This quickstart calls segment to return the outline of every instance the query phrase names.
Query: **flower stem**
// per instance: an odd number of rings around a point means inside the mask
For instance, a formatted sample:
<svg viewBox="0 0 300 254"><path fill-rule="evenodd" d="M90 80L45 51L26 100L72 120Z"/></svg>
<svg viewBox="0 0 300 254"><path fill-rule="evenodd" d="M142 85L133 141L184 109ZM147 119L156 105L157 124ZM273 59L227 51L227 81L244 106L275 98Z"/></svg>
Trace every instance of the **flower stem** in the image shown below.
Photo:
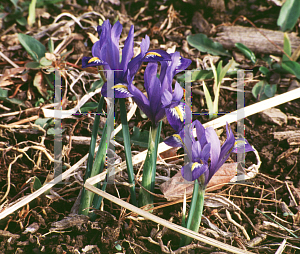
<svg viewBox="0 0 300 254"><path fill-rule="evenodd" d="M158 144L159 144L161 129L162 122L159 123L159 124L152 129L150 129L148 145L148 150L145 161L143 171L142 186L146 189L140 188L139 197L139 205L140 207L147 206L152 207L153 201L153 196L147 191L154 192L155 180L156 171L157 151Z"/></svg>
<svg viewBox="0 0 300 254"><path fill-rule="evenodd" d="M203 211L204 203L205 191L205 187L202 186L204 185L199 184L198 180L196 179L195 181L193 194L190 209L187 220L186 227L186 228L198 233L199 228L201 221ZM180 241L180 245L183 246L187 245L191 243L193 239L182 235Z"/></svg>
<svg viewBox="0 0 300 254"><path fill-rule="evenodd" d="M127 168L128 177L128 181L131 186L130 189L131 199L131 203L136 206L137 206L136 196L135 185L134 174L132 160L131 147L129 129L128 125L126 107L124 98L120 98L119 100L120 106L120 112L122 124L122 129L124 141L125 152Z"/></svg>

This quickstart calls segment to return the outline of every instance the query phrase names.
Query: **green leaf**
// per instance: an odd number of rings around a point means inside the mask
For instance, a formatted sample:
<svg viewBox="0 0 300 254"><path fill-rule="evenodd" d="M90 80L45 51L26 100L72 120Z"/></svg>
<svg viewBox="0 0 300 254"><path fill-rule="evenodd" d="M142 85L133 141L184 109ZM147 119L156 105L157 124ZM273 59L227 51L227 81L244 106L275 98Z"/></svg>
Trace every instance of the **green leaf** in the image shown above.
<svg viewBox="0 0 300 254"><path fill-rule="evenodd" d="M282 62L282 68L290 73L295 75L299 80L300 78L300 64L294 61L284 61L286 62Z"/></svg>
<svg viewBox="0 0 300 254"><path fill-rule="evenodd" d="M255 55L248 47L241 43L235 43L235 46L254 64L256 63L256 57Z"/></svg>
<svg viewBox="0 0 300 254"><path fill-rule="evenodd" d="M41 181L35 176L31 179L31 182L34 184L32 185L34 190L37 190L42 187Z"/></svg>
<svg viewBox="0 0 300 254"><path fill-rule="evenodd" d="M23 34L19 33L18 36L18 38L21 44L32 58L37 62L43 57L45 56L46 50L45 46L34 38L30 36Z"/></svg>
<svg viewBox="0 0 300 254"><path fill-rule="evenodd" d="M31 0L31 2L29 6L28 13L28 18L27 20L29 27L32 27L35 22L35 16L36 4L36 0Z"/></svg>
<svg viewBox="0 0 300 254"><path fill-rule="evenodd" d="M98 79L100 80L96 80L96 81L92 83L91 87L88 91L88 93L93 92L97 89L102 87L103 85L104 84L102 79Z"/></svg>
<svg viewBox="0 0 300 254"><path fill-rule="evenodd" d="M264 93L267 97L271 98L272 96L273 98L276 93L277 89L277 84L269 85L271 84L266 84L264 88Z"/></svg>
<svg viewBox="0 0 300 254"><path fill-rule="evenodd" d="M263 93L264 89L264 87L265 81L263 80L261 81L260 81L257 83L255 85L252 89L252 93L255 98L257 99L259 95Z"/></svg>
<svg viewBox="0 0 300 254"><path fill-rule="evenodd" d="M43 66L52 66L52 61L48 60L46 57L42 57L39 62L41 62L39 63Z"/></svg>
<svg viewBox="0 0 300 254"><path fill-rule="evenodd" d="M217 55L230 56L230 53L226 50L223 47L220 43L216 42L215 42L210 39L204 34L194 34L196 35L191 35L187 36L187 40L190 45L196 48L200 51L209 53L213 55Z"/></svg>
<svg viewBox="0 0 300 254"><path fill-rule="evenodd" d="M281 30L283 31L292 30L296 23L300 15L300 1L298 0L286 0L286 2L282 5L279 16L277 21L277 25L280 26Z"/></svg>
<svg viewBox="0 0 300 254"><path fill-rule="evenodd" d="M48 44L48 51L51 53L55 52L54 51L54 43L52 39L50 38L49 37Z"/></svg>
<svg viewBox="0 0 300 254"><path fill-rule="evenodd" d="M269 78L271 73L270 74L270 70L264 66L260 66L259 71L263 74L268 78Z"/></svg>
<svg viewBox="0 0 300 254"><path fill-rule="evenodd" d="M40 126L44 129L45 129L49 126L52 119L53 118L37 118L39 119L35 120L35 125L39 125Z"/></svg>
<svg viewBox="0 0 300 254"><path fill-rule="evenodd" d="M42 67L40 63L38 62L29 62L25 64L25 67L31 69L40 69Z"/></svg>
<svg viewBox="0 0 300 254"><path fill-rule="evenodd" d="M23 101L19 100L15 98L8 98L8 90L3 90L5 89L0 88L0 100L3 100L9 102L13 104L19 105L25 107L26 107L26 106Z"/></svg>
<svg viewBox="0 0 300 254"><path fill-rule="evenodd" d="M10 0L11 4L12 2L14 6L16 9L18 6L17 7L18 0Z"/></svg>
<svg viewBox="0 0 300 254"><path fill-rule="evenodd" d="M224 78L228 71L232 66L235 62L233 59L231 59L224 68L222 68L218 76L218 80L221 84L223 79Z"/></svg>
<svg viewBox="0 0 300 254"><path fill-rule="evenodd" d="M61 129L49 128L47 131L47 135L59 135L57 134L61 135L66 129Z"/></svg>
<svg viewBox="0 0 300 254"><path fill-rule="evenodd" d="M211 79L213 78L213 74L212 70L194 70L192 73L191 83L192 82L202 80ZM177 80L179 82L184 82L185 80L185 74L183 74L179 76L178 75Z"/></svg>
<svg viewBox="0 0 300 254"><path fill-rule="evenodd" d="M214 110L213 105L212 99L210 94L204 81L203 82L203 88L206 101L207 106L209 111L209 113L213 113Z"/></svg>
<svg viewBox="0 0 300 254"><path fill-rule="evenodd" d="M88 102L84 104L80 109L81 113L88 113L88 112L93 110L97 108L98 107L98 103L94 102Z"/></svg>
<svg viewBox="0 0 300 254"><path fill-rule="evenodd" d="M283 47L284 51L287 55L291 56L291 46L289 38L287 33L284 33L284 43ZM282 61L288 61L290 60L284 53L283 56Z"/></svg>
<svg viewBox="0 0 300 254"><path fill-rule="evenodd" d="M20 18L16 18L17 23L22 26L26 26L27 22L25 18L23 17L18 17Z"/></svg>

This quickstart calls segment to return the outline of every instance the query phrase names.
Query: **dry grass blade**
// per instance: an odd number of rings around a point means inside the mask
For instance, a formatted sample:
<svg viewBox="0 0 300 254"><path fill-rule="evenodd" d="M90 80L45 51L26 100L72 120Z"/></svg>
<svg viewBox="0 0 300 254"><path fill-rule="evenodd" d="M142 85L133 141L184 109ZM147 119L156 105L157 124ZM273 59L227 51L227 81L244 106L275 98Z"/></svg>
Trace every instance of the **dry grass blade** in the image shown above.
<svg viewBox="0 0 300 254"><path fill-rule="evenodd" d="M161 225L179 233L195 239L218 248L225 250L232 253L239 253L244 254L248 253L248 254L252 253L229 245L206 236L192 231L180 226L170 222L152 214L134 206L126 202L107 193L102 191L90 184L88 179L85 184L84 187L89 190L109 200L114 203L119 205L131 211L157 223Z"/></svg>

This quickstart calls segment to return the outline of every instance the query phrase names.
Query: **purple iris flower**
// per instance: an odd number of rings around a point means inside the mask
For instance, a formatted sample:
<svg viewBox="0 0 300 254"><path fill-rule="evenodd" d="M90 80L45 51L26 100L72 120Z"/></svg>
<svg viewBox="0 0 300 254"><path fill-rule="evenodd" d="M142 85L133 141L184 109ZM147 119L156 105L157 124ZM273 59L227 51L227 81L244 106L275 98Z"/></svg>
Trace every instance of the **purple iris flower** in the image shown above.
<svg viewBox="0 0 300 254"><path fill-rule="evenodd" d="M128 84L132 82L134 76L143 62L170 61L171 59L170 55L162 50L148 50L150 44L150 40L148 36L142 40L141 47L141 53L133 59L132 58L134 54L133 51L134 25L131 26L127 39L125 40L124 47L122 51L122 59L120 63L119 45L119 41L122 30L122 26L118 20L112 28L108 20L103 22L102 26L98 26L97 30L99 34L100 38L92 47L92 53L93 57L83 57L82 62L82 67L103 66L103 70L119 70L115 72L114 80L115 98L124 98L132 96L127 88ZM107 83L105 83L101 91L103 96L107 97Z"/></svg>
<svg viewBox="0 0 300 254"><path fill-rule="evenodd" d="M215 131L212 127L204 128L202 124L197 120L191 124L189 131L190 135L186 136L185 137L183 128L179 133L174 135L166 140L165 143L171 146L179 147L183 147L189 158L189 163L183 166L181 170L182 175L186 180L191 181L198 179L200 183L204 186L206 186L212 177L217 171L225 162L228 158L234 145L235 141L234 136L227 123L226 130L227 138L223 145L220 148L220 142L218 137ZM197 140L193 137L192 131L194 127L196 128ZM186 147L184 143L188 143L188 140L191 144L190 148Z"/></svg>
<svg viewBox="0 0 300 254"><path fill-rule="evenodd" d="M192 60L180 57L179 51L171 54L171 60L173 61L167 62L162 62L161 67L160 80L163 88L165 89L163 94L162 101L163 105L165 108L167 118L171 126L178 132L183 128L185 121L184 122L186 113L191 113L189 109L187 110L190 112L185 112L185 103L181 102L183 95L183 90L177 81L175 84L174 91L172 91L172 82L174 75L181 71L186 69L190 64Z"/></svg>
<svg viewBox="0 0 300 254"><path fill-rule="evenodd" d="M136 66L135 61L141 61L139 59L144 59L147 57L148 64L144 74L144 85L147 95L147 97L131 83L128 86L128 90L132 95L134 100L142 111L147 115L154 125L154 126L167 115L169 121L175 124L178 124L178 128L181 128L185 118L184 111L184 104L180 101L183 96L183 90L176 81L174 91L172 91L172 83L174 75L181 70L187 68L191 61L187 59L181 58L179 52L172 54L170 60L172 61L161 62L161 70L159 78L157 78L157 69L158 65L155 56L150 58L148 54L144 55L145 49L144 45L141 45L141 56L139 55L130 62L129 65L133 62L132 66Z"/></svg>
<svg viewBox="0 0 300 254"><path fill-rule="evenodd" d="M147 66L144 73L144 85L147 95L147 97L137 88L131 83L128 86L128 91L133 95L133 99L141 110L145 113L155 126L156 126L158 122L164 118L165 114L165 110L161 102L163 91L160 81L157 77L157 70L158 64L155 62L150 62Z"/></svg>

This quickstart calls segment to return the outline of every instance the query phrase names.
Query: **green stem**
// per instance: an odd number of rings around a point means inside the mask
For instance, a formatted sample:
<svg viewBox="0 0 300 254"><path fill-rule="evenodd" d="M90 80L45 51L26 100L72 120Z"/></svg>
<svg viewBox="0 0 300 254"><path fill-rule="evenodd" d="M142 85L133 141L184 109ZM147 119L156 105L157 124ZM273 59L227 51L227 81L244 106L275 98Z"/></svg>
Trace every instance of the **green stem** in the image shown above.
<svg viewBox="0 0 300 254"><path fill-rule="evenodd" d="M119 99L120 107L120 113L122 125L122 129L124 141L125 154L126 160L127 169L128 177L129 184L131 185L130 189L131 197L131 201L133 205L137 206L136 196L135 185L134 174L132 160L131 147L129 129L128 125L126 107L124 98L120 98L122 99Z"/></svg>
<svg viewBox="0 0 300 254"><path fill-rule="evenodd" d="M102 111L103 106L104 98L102 95L101 97L98 105L97 112L98 113L95 117L92 133L90 145L89 150L89 154L87 162L87 167L84 181L89 178L93 175L96 175L93 171L93 163L95 148L97 137L100 120L100 114ZM88 191L84 188L83 187L81 198L81 202L79 210L79 214L81 214L88 215L89 211L89 209L88 209L91 205L92 200L93 196L93 193Z"/></svg>
<svg viewBox="0 0 300 254"><path fill-rule="evenodd" d="M145 189L141 188L140 187L139 198L139 206L142 207L147 205L148 206L152 207L153 203L153 197L148 191L152 192L153 194L155 184L156 168L157 154L157 150L160 138L161 128L162 122L159 123L159 124L152 129L150 129L148 145L148 150L145 161L143 170L142 185Z"/></svg>
<svg viewBox="0 0 300 254"><path fill-rule="evenodd" d="M202 186L204 185L199 184L198 180L195 180L194 189L192 198L191 205L187 220L186 227L186 228L198 233L199 228L201 221L203 211L204 203L205 191L205 187ZM193 239L182 235L181 238L180 245L182 246L187 245L191 243Z"/></svg>

